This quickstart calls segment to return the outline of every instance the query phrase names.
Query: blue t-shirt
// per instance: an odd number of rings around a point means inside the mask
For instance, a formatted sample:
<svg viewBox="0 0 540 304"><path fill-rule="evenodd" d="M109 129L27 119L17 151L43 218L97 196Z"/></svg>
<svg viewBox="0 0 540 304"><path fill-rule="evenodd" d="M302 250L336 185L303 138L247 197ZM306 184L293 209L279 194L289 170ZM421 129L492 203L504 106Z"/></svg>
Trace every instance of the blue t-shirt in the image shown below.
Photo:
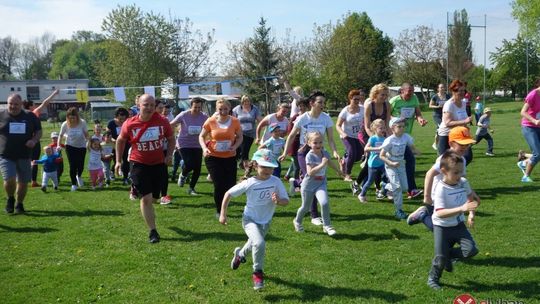
<svg viewBox="0 0 540 304"><path fill-rule="evenodd" d="M376 168L384 166L384 162L380 159L379 155L380 155L379 151L371 151L369 155L368 162L368 167L371 168ZM380 147L383 143L385 139L385 137L374 135L368 139L369 146L372 147Z"/></svg>
<svg viewBox="0 0 540 304"><path fill-rule="evenodd" d="M264 146L271 151L274 156L276 158L281 155L286 142L283 138L280 137L276 139L272 137L271 137L263 143Z"/></svg>
<svg viewBox="0 0 540 304"><path fill-rule="evenodd" d="M43 171L46 172L53 172L57 171L58 165L55 160L61 157L59 153L55 153L51 155L50 156L44 155L38 160L36 160L36 163L41 164L43 164Z"/></svg>

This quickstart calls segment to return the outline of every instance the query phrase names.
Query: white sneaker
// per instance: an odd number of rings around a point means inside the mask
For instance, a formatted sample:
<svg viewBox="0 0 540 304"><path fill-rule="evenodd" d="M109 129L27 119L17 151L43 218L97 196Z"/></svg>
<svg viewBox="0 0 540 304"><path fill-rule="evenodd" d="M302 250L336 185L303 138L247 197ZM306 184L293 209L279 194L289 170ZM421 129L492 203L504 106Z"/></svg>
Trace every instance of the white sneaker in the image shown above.
<svg viewBox="0 0 540 304"><path fill-rule="evenodd" d="M367 203L367 199L366 196L363 196L360 194L357 196L360 202L363 203Z"/></svg>
<svg viewBox="0 0 540 304"><path fill-rule="evenodd" d="M436 152L438 150L437 146L434 142L432 145L432 147Z"/></svg>
<svg viewBox="0 0 540 304"><path fill-rule="evenodd" d="M293 223L295 231L298 232L303 232L304 230L304 228L302 224L295 222L297 221L293 219Z"/></svg>
<svg viewBox="0 0 540 304"><path fill-rule="evenodd" d="M77 190L79 188L75 185L73 185L72 184L71 189L72 192Z"/></svg>
<svg viewBox="0 0 540 304"><path fill-rule="evenodd" d="M313 218L311 219L311 223L316 226L322 226L323 224L322 218L320 217L316 217L318 218Z"/></svg>
<svg viewBox="0 0 540 304"><path fill-rule="evenodd" d="M289 190L288 192L289 196L294 196L295 194L295 178L290 178L289 181Z"/></svg>
<svg viewBox="0 0 540 304"><path fill-rule="evenodd" d="M206 181L212 182L213 181L211 176L209 173L206 178L208 180Z"/></svg>
<svg viewBox="0 0 540 304"><path fill-rule="evenodd" d="M335 229L331 226L323 226L323 232L327 233L330 236L332 236L336 234L337 233Z"/></svg>
<svg viewBox="0 0 540 304"><path fill-rule="evenodd" d="M77 183L79 187L82 187L84 184L84 182L81 176L76 176Z"/></svg>

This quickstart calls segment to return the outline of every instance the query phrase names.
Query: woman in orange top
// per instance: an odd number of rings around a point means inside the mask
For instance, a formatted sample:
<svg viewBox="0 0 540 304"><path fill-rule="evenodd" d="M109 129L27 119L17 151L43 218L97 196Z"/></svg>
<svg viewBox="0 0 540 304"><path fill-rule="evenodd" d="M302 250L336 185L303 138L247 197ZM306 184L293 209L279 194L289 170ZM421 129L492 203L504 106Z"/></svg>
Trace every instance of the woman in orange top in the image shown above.
<svg viewBox="0 0 540 304"><path fill-rule="evenodd" d="M231 108L230 103L224 99L218 99L216 103L216 113L206 120L199 136L199 142L201 146L207 169L213 181L214 187L214 198L216 209L216 217L219 218L223 198L226 191L236 184L237 171L236 160L236 150L242 143L243 138L241 126L238 119L229 115Z"/></svg>

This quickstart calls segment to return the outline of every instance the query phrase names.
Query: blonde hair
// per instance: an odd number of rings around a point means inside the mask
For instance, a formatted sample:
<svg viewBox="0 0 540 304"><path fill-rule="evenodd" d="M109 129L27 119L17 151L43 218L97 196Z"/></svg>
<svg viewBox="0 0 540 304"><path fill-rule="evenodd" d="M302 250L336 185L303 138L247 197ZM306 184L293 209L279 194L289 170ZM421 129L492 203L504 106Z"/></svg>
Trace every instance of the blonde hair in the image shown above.
<svg viewBox="0 0 540 304"><path fill-rule="evenodd" d="M389 89L387 85L383 83L380 83L375 85L371 88L369 98L374 102L380 93L384 91L388 91Z"/></svg>
<svg viewBox="0 0 540 304"><path fill-rule="evenodd" d="M67 126L71 128L77 126L80 122L80 116L77 107L70 107L66 112L66 118ZM67 118L70 116L76 116L77 121L73 126L71 123L69 119Z"/></svg>
<svg viewBox="0 0 540 304"><path fill-rule="evenodd" d="M322 134L318 131L311 131L306 134L306 138L308 142L311 142L313 138L316 138L314 137L318 136L322 137Z"/></svg>
<svg viewBox="0 0 540 304"><path fill-rule="evenodd" d="M297 86L293 88L293 92L294 91L299 95L301 96L305 95L303 93L303 89L299 86Z"/></svg>
<svg viewBox="0 0 540 304"><path fill-rule="evenodd" d="M217 99L216 104L216 110L218 106L219 105L225 105L230 109L231 109L231 105L229 101L226 99L222 97L222 98Z"/></svg>
<svg viewBox="0 0 540 304"><path fill-rule="evenodd" d="M375 129L380 126L384 127L385 126L385 122L382 119L378 118L379 119L375 119L372 123L371 121L370 128L370 130L375 133Z"/></svg>
<svg viewBox="0 0 540 304"><path fill-rule="evenodd" d="M251 104L251 99L248 97L250 96L244 95L241 97L241 103L243 106L244 102L249 101Z"/></svg>

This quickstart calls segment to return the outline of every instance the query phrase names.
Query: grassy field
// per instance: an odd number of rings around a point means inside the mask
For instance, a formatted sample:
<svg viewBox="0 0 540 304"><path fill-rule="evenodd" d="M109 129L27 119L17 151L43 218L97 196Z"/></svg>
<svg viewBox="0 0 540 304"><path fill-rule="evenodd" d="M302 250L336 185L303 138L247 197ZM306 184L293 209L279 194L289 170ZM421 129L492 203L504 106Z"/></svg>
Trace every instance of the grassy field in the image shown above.
<svg viewBox="0 0 540 304"><path fill-rule="evenodd" d="M277 209L267 241L266 284L262 292L253 292L251 278L251 258L235 272L229 268L233 248L244 244L246 237L241 227L241 214L246 197L235 199L229 209L229 226L221 226L215 218L211 184L202 177L196 189L203 195L196 197L187 196L186 189L171 183L169 190L175 204L168 206L155 205L158 229L163 241L154 245L147 243L147 230L140 215L138 202L129 201L127 189L117 181L108 189L92 191L87 187L74 193L69 192L69 177L66 170L59 191L44 194L37 188L30 189L25 206L28 212L18 216L0 215L0 303L170 303L256 303L263 302L382 303L452 303L455 297L464 293L471 293L478 300L512 300L524 303L540 303L540 226L539 187L540 173L534 171L532 184L520 183L521 173L516 165L516 151L528 148L521 134L518 118L521 102L489 105L494 109L492 120L496 158L484 156L486 142L474 147L475 157L467 171L471 184L482 199L473 233L481 253L471 261L458 263L453 273L445 273L442 278L443 290L438 292L427 287L426 281L433 253L433 237L422 225L410 226L393 218L393 205L389 201L377 202L371 190L368 195L369 204L360 204L350 191L349 184L337 179L332 171L329 186L332 222L338 233L334 238L325 235L320 228L305 222L306 233L301 234L294 232L292 220L300 202L299 196L292 198L289 206ZM415 126L413 132L417 147L424 153L417 159L417 183L423 186L423 177L437 155L431 147L434 131L433 121L425 127ZM411 212L420 204L419 200L405 200L404 211ZM43 143L47 143L52 126L46 125ZM431 121L431 112L424 113Z"/></svg>

